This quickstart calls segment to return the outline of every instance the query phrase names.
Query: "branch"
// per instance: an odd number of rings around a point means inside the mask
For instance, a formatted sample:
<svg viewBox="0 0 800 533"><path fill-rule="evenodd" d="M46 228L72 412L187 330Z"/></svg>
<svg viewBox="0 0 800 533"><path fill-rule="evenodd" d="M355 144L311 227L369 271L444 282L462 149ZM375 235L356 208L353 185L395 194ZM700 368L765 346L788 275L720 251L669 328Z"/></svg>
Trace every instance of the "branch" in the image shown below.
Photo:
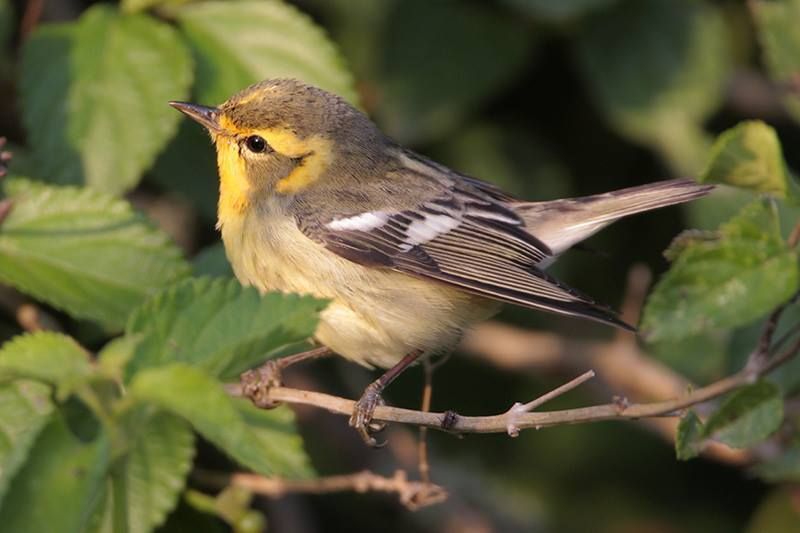
<svg viewBox="0 0 800 533"><path fill-rule="evenodd" d="M458 433L497 433L508 432L509 425L518 429L543 428L567 424L574 424L613 420L634 420L651 417L677 416L685 409L719 397L741 386L751 383L792 358L800 351L800 340L787 350L758 368L748 368L740 372L671 400L646 403L635 403L619 402L565 410L520 413L513 409L501 414L489 416L463 416L451 412L426 412L381 405L375 409L373 420L409 424ZM354 401L322 393L282 387L270 388L267 394L271 401L315 406L336 414L350 416L355 406ZM230 394L241 395L241 386L232 384L228 389ZM542 397L552 398L558 390L563 392L564 386Z"/></svg>
<svg viewBox="0 0 800 533"><path fill-rule="evenodd" d="M434 484L408 480L405 471L398 469L392 477L385 477L366 470L347 475L331 476L308 480L289 480L265 477L255 474L241 472L233 474L230 479L230 484L263 496L277 498L289 493L323 494L336 492L351 491L358 493L377 492L396 494L403 505L412 511L444 501L447 497L446 489Z"/></svg>
<svg viewBox="0 0 800 533"><path fill-rule="evenodd" d="M462 351L507 371L516 373L525 372L540 375L544 372L570 372L589 367L594 368L602 379L615 394L643 401L680 396L693 386L688 380L643 351L632 334L621 331L611 340L578 340L540 331L526 330L509 325L490 321L478 325L468 332L461 346ZM640 265L630 269L621 315L629 323L637 323L643 306L651 276L647 268ZM729 464L748 464L757 450L735 450L713 441L703 452L704 456ZM641 422L668 441L674 441L679 420L673 418L648 418ZM792 330L774 344L772 349L777 350L791 335Z"/></svg>

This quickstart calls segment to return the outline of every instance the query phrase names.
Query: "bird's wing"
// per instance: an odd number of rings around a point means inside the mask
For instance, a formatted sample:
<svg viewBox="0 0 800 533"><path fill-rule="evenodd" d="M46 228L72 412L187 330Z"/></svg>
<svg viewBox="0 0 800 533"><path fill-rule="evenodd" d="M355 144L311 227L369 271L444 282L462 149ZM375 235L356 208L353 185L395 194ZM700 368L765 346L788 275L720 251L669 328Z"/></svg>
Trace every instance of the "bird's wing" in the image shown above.
<svg viewBox="0 0 800 533"><path fill-rule="evenodd" d="M439 196L408 209L394 211L379 209L313 220L298 220L298 225L305 234L331 251L351 261L365 266L382 267L447 284L485 297L562 314L580 316L627 329L634 329L619 319L616 314L562 283L536 266L552 254L548 247L527 231L524 221L507 205L491 194L487 194L470 182L454 179Z"/></svg>

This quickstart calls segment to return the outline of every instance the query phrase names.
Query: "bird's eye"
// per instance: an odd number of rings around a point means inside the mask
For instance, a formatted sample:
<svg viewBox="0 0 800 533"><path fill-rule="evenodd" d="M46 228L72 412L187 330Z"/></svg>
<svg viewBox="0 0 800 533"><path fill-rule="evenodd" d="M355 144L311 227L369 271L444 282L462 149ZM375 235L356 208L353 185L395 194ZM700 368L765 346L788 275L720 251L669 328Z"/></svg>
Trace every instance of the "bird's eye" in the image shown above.
<svg viewBox="0 0 800 533"><path fill-rule="evenodd" d="M254 153L262 153L267 151L268 145L264 138L260 136L256 135L250 135L245 140L245 144L248 149L249 150Z"/></svg>

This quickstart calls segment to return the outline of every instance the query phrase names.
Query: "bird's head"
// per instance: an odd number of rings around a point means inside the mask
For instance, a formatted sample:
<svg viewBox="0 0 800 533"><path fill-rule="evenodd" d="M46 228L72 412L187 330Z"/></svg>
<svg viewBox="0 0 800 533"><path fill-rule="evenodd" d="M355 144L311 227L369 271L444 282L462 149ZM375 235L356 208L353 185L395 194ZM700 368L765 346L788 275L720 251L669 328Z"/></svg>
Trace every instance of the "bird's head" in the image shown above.
<svg viewBox="0 0 800 533"><path fill-rule="evenodd" d="M364 174L352 168L342 168L343 163L350 167L372 160L385 139L366 116L336 95L292 79L273 79L255 84L234 95L217 108L182 102L169 102L172 106L208 129L216 148L220 182L219 216L221 222L225 216L241 214L258 199L276 195L285 197L294 195L315 187L325 186L343 177Z"/></svg>

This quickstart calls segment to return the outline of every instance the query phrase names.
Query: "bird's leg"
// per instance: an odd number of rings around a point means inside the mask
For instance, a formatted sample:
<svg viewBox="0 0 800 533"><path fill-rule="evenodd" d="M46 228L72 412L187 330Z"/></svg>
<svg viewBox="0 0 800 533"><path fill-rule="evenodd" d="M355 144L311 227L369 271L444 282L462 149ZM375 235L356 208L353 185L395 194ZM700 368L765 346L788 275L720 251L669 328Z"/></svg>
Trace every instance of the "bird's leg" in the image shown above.
<svg viewBox="0 0 800 533"><path fill-rule="evenodd" d="M392 382L408 367L422 355L423 350L414 350L407 355L367 387L361 397L356 403L352 414L349 420L349 425L357 430L366 444L372 447L383 447L385 443L378 444L376 440L371 434L370 424L375 408L384 403L381 395L384 389Z"/></svg>
<svg viewBox="0 0 800 533"><path fill-rule="evenodd" d="M260 367L244 372L240 377L243 396L247 397L257 406L261 408L275 408L281 403L269 400L268 395L270 388L282 386L282 371L286 368L300 362L321 358L333 354L332 350L324 345L319 347L277 359L270 359Z"/></svg>

